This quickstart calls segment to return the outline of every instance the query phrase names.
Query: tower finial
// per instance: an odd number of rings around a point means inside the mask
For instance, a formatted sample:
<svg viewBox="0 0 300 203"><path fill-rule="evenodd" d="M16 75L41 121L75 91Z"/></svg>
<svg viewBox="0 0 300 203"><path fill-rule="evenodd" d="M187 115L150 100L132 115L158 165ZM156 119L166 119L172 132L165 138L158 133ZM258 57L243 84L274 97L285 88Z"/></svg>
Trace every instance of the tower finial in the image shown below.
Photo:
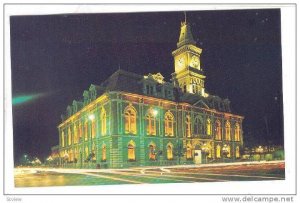
<svg viewBox="0 0 300 203"><path fill-rule="evenodd" d="M184 11L185 20L184 22L186 25L187 22L186 11Z"/></svg>

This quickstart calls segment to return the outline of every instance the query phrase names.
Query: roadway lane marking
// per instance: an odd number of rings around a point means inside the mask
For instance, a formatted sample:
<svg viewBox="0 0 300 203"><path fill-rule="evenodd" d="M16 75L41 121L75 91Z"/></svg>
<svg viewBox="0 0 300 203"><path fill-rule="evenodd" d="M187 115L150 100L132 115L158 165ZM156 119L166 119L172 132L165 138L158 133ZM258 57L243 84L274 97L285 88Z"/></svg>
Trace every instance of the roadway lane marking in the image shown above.
<svg viewBox="0 0 300 203"><path fill-rule="evenodd" d="M227 174L211 173L192 173L188 172L188 174L201 175L207 175L218 176L216 175L221 176L227 176L242 177L250 177L255 178L255 177L259 178L274 179L279 179L284 180L284 178L277 177L265 176L249 175L232 174ZM172 173L180 174L184 174L186 173L178 172L173 172Z"/></svg>
<svg viewBox="0 0 300 203"><path fill-rule="evenodd" d="M135 176L140 176L147 177L144 175L155 177L160 177L161 174L162 176L162 174L167 177L174 178L187 179L202 180L211 181L228 182L229 180L213 178L204 178L188 176L171 175L164 173L154 171L150 171L150 173L155 173L160 175L154 175L154 174L152 175L146 174L146 171L145 174L137 175ZM194 181L180 180L183 182L196 182L198 181ZM149 172L148 170L147 172ZM134 176L133 174L132 176Z"/></svg>
<svg viewBox="0 0 300 203"><path fill-rule="evenodd" d="M146 173L142 174L135 174L123 172L119 173L121 172L116 172L110 171L107 173L110 173L119 175L123 175L135 177L140 177L149 178L153 179L155 176L155 178L159 177L159 179L167 180L171 181L169 180L184 182L189 182L193 183L196 181L192 181L177 179L175 179L170 176L172 178L166 178L161 176L162 174L161 175L157 175L153 174L154 175L144 174Z"/></svg>
<svg viewBox="0 0 300 203"><path fill-rule="evenodd" d="M80 173L77 174L81 174L91 176L104 178L109 179L120 181L133 183L136 184L144 184L145 182L136 181L132 180L124 179L125 178L120 178L112 177L104 175L95 174L84 172Z"/></svg>

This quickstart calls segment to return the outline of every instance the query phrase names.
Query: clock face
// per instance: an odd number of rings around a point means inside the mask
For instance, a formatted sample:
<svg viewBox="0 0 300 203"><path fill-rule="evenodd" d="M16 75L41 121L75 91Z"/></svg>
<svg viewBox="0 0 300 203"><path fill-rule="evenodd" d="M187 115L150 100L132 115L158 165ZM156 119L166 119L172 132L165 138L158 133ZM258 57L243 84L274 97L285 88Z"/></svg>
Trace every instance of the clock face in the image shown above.
<svg viewBox="0 0 300 203"><path fill-rule="evenodd" d="M183 67L185 62L184 58L182 57L178 59L177 64L179 67Z"/></svg>
<svg viewBox="0 0 300 203"><path fill-rule="evenodd" d="M199 66L200 62L198 57L197 56L193 56L191 60L191 66L195 68Z"/></svg>

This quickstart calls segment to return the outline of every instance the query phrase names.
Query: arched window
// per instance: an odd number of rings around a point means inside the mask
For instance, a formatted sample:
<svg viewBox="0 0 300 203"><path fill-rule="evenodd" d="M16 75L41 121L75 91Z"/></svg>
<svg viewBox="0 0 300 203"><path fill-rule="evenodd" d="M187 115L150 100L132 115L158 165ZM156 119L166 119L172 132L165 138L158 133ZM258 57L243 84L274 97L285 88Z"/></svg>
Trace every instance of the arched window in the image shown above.
<svg viewBox="0 0 300 203"><path fill-rule="evenodd" d="M128 146L128 160L131 161L135 161L135 147L133 143L129 143Z"/></svg>
<svg viewBox="0 0 300 203"><path fill-rule="evenodd" d="M168 136L174 136L173 127L174 121L174 117L172 113L170 112L166 112L165 117L165 135Z"/></svg>
<svg viewBox="0 0 300 203"><path fill-rule="evenodd" d="M149 110L146 116L147 128L147 135L156 135L156 124L155 111L153 109L149 109Z"/></svg>
<svg viewBox="0 0 300 203"><path fill-rule="evenodd" d="M221 140L222 139L221 132L222 132L221 129L221 123L218 119L216 122L216 140Z"/></svg>
<svg viewBox="0 0 300 203"><path fill-rule="evenodd" d="M216 150L216 158L221 158L221 149L220 145L217 145Z"/></svg>
<svg viewBox="0 0 300 203"><path fill-rule="evenodd" d="M91 156L92 160L96 160L97 156L96 158L96 150L95 143L93 143L92 148Z"/></svg>
<svg viewBox="0 0 300 203"><path fill-rule="evenodd" d="M170 144L168 144L167 147L167 158L168 160L172 160L173 158L173 146Z"/></svg>
<svg viewBox="0 0 300 203"><path fill-rule="evenodd" d="M240 149L238 145L236 148L236 158L239 158L240 156Z"/></svg>
<svg viewBox="0 0 300 203"><path fill-rule="evenodd" d="M82 136L82 125L80 121L78 131L79 136L79 140L81 140Z"/></svg>
<svg viewBox="0 0 300 203"><path fill-rule="evenodd" d="M84 140L87 141L88 139L88 123L89 122L85 121L84 126Z"/></svg>
<svg viewBox="0 0 300 203"><path fill-rule="evenodd" d="M103 145L102 148L102 161L106 161L106 145Z"/></svg>
<svg viewBox="0 0 300 203"><path fill-rule="evenodd" d="M190 145L187 145L186 152L186 159L192 159L192 149Z"/></svg>
<svg viewBox="0 0 300 203"><path fill-rule="evenodd" d="M149 159L151 160L155 160L156 158L155 149L155 145L154 144L150 144L149 147Z"/></svg>
<svg viewBox="0 0 300 203"><path fill-rule="evenodd" d="M235 125L235 129L234 133L235 131L234 138L235 136L235 141L240 141L240 127L238 123L236 123Z"/></svg>
<svg viewBox="0 0 300 203"><path fill-rule="evenodd" d="M77 130L76 123L74 126L74 144L78 143L78 135L77 132L78 134Z"/></svg>
<svg viewBox="0 0 300 203"><path fill-rule="evenodd" d="M199 135L203 134L203 123L200 117L195 117L194 128L194 133L195 135Z"/></svg>
<svg viewBox="0 0 300 203"><path fill-rule="evenodd" d="M209 119L207 119L206 126L206 133L207 135L211 135L212 133L212 127L211 120Z"/></svg>
<svg viewBox="0 0 300 203"><path fill-rule="evenodd" d="M231 128L230 123L227 119L225 126L225 138L226 140L230 140L230 132Z"/></svg>
<svg viewBox="0 0 300 203"><path fill-rule="evenodd" d="M125 110L125 114L124 112L125 118L125 133L129 133L136 134L137 132L137 128L136 124L137 126L136 119L136 111L133 106L128 106Z"/></svg>
<svg viewBox="0 0 300 203"><path fill-rule="evenodd" d="M228 154L227 155L228 158L232 157L231 156L231 148L229 144L227 147Z"/></svg>
<svg viewBox="0 0 300 203"><path fill-rule="evenodd" d="M186 131L186 137L191 137L191 119L189 115L187 116L186 117L185 123Z"/></svg>
<svg viewBox="0 0 300 203"><path fill-rule="evenodd" d="M71 145L72 137L71 130L70 126L68 129L68 145Z"/></svg>
<svg viewBox="0 0 300 203"><path fill-rule="evenodd" d="M62 131L61 134L61 146L64 147L65 145L65 138L64 131Z"/></svg>
<svg viewBox="0 0 300 203"><path fill-rule="evenodd" d="M91 128L91 134L92 138L95 138L96 136L96 124L95 119L92 119Z"/></svg>
<svg viewBox="0 0 300 203"><path fill-rule="evenodd" d="M106 135L107 130L106 125L107 121L106 120L106 111L103 109L102 108L101 115L101 133L102 135Z"/></svg>

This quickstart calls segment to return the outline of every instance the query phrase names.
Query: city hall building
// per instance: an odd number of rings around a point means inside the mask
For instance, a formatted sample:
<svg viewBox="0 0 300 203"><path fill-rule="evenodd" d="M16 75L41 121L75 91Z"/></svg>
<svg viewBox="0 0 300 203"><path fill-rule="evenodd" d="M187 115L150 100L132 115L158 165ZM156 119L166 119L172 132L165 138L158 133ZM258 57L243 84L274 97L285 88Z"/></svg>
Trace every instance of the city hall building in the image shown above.
<svg viewBox="0 0 300 203"><path fill-rule="evenodd" d="M97 85L92 84L89 89L84 91L82 100L78 101L74 100L67 108L66 112L62 117L62 122L58 125L59 137L59 153L61 166L79 168L124 168L136 166L159 166L185 164L197 164L235 160L240 157L240 150L243 145L242 116L231 113L230 101L205 92L205 81L206 77L201 66L201 57L202 49L196 46L188 23L182 22L177 49L172 52L174 59L174 71L171 82L165 81L161 73L141 75L122 70L117 71L101 84Z"/></svg>

